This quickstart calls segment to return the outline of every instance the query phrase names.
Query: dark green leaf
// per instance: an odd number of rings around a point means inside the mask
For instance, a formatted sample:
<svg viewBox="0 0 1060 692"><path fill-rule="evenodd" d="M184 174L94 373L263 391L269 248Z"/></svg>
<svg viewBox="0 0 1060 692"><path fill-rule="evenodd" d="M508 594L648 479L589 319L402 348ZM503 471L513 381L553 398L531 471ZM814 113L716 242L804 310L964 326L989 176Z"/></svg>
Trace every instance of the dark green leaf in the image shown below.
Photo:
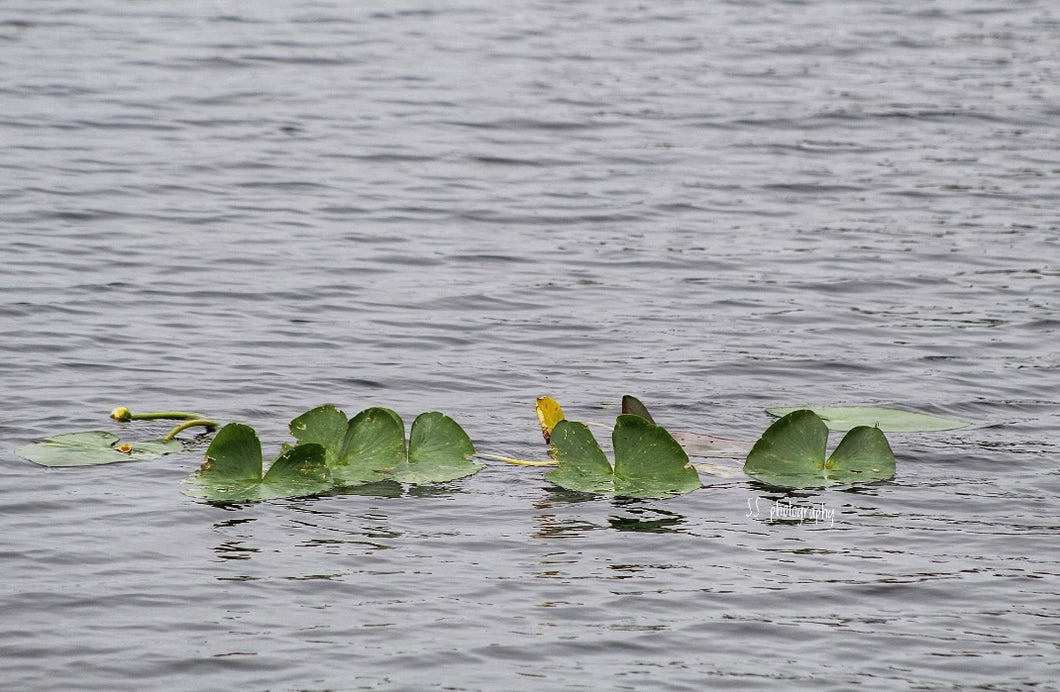
<svg viewBox="0 0 1060 692"><path fill-rule="evenodd" d="M645 405L632 395L623 395L621 409L622 414L628 414L640 416L651 423L656 423Z"/></svg>
<svg viewBox="0 0 1060 692"><path fill-rule="evenodd" d="M252 427L232 422L220 430L207 450L205 462L196 473L185 480L202 486L186 490L184 494L213 501L231 502L300 497L324 492L334 486L326 461L326 448L318 443L308 443L289 448L276 460L264 476L261 445Z"/></svg>
<svg viewBox="0 0 1060 692"><path fill-rule="evenodd" d="M401 417L391 409L379 407L373 407L360 412L350 422L345 438L345 450L342 458L344 462L368 469L377 470L392 469L406 459L405 429Z"/></svg>
<svg viewBox="0 0 1060 692"><path fill-rule="evenodd" d="M648 498L660 498L693 491L700 487L700 481L696 470L688 466L689 460L684 450L664 428L654 424L641 415L619 415L612 435L615 458L615 492L619 495Z"/></svg>
<svg viewBox="0 0 1060 692"><path fill-rule="evenodd" d="M325 447L328 464L335 464L340 459L349 421L344 413L332 405L324 405L306 412L292 420L289 425L290 434L300 443L317 443Z"/></svg>
<svg viewBox="0 0 1060 692"><path fill-rule="evenodd" d="M896 471L896 466L894 454L883 432L876 427L860 426L849 431L834 451L825 465L825 472L828 478L836 483L845 484L892 478Z"/></svg>
<svg viewBox="0 0 1060 692"><path fill-rule="evenodd" d="M559 462L557 469L546 474L547 479L567 489L590 493L604 493L643 498L662 498L698 489L700 484L697 472L688 466L688 458L684 451L666 430L637 415L625 414L618 417L612 437L616 461L613 469L592 434L585 424L563 420L553 429L550 454Z"/></svg>
<svg viewBox="0 0 1060 692"><path fill-rule="evenodd" d="M415 483L446 482L477 473L484 465L469 458L475 453L475 448L465 431L452 419L439 412L427 412L417 417L413 423L410 434L407 461L394 468L388 475L395 480L404 483Z"/></svg>
<svg viewBox="0 0 1060 692"><path fill-rule="evenodd" d="M614 476L612 467L589 428L583 423L563 419L559 421L552 430L549 455L559 463L556 469L545 474L545 478L567 489L589 493L614 493Z"/></svg>
<svg viewBox="0 0 1060 692"><path fill-rule="evenodd" d="M470 459L475 450L471 441L461 427L449 417L436 412L422 414L414 421L407 447L403 421L397 413L387 408L373 407L360 412L346 423L345 415L331 407L325 406L310 411L292 421L292 433L301 440L318 442L328 448L328 462L334 482L341 486L353 486L389 479L405 483L447 482L476 472L484 466Z"/></svg>
<svg viewBox="0 0 1060 692"><path fill-rule="evenodd" d="M217 479L225 481L260 481L262 474L263 458L261 445L255 430L251 427L240 423L228 423L218 432L207 449L206 458L198 473L204 480Z"/></svg>
<svg viewBox="0 0 1060 692"><path fill-rule="evenodd" d="M785 415L770 426L748 454L744 467L747 474L772 486L799 489L888 479L893 476L895 469L894 456L881 430L862 426L849 431L829 459L825 459L828 432L827 426L810 410L798 410Z"/></svg>

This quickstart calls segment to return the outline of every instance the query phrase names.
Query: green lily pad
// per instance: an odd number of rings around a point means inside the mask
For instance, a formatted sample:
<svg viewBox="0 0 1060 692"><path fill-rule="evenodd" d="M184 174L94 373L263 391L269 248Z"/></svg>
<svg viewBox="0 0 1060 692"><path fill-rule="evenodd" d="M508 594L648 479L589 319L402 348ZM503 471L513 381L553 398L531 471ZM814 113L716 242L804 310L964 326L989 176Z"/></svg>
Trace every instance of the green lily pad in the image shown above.
<svg viewBox="0 0 1060 692"><path fill-rule="evenodd" d="M828 428L817 414L809 410L796 410L775 421L763 434L748 454L744 467L746 473L772 486L797 489L884 480L892 478L896 469L894 455L882 431L875 427L861 426L850 429L829 458L825 458L828 433Z"/></svg>
<svg viewBox="0 0 1060 692"><path fill-rule="evenodd" d="M619 416L612 433L615 462L613 469L587 425L563 419L552 430L550 455L558 462L558 468L544 475L548 480L567 489L583 492L642 498L663 498L693 491L701 486L696 470L690 467L687 454L665 429L638 415L624 414Z"/></svg>
<svg viewBox="0 0 1060 692"><path fill-rule="evenodd" d="M969 422L922 413L891 408L864 406L825 406L819 407L804 406L800 407L776 407L766 409L767 413L780 418L798 410L809 410L818 415L831 430L846 431L859 426L876 427L885 432L928 432L949 430L967 426Z"/></svg>
<svg viewBox="0 0 1060 692"><path fill-rule="evenodd" d="M219 431L206 452L206 461L199 469L185 480L201 486L185 490L187 495L213 501L234 502L301 497L322 493L334 486L326 461L326 447L316 443L301 444L286 450L271 464L267 472L263 474L263 457L260 442L253 428L237 423L230 423Z"/></svg>
<svg viewBox="0 0 1060 692"><path fill-rule="evenodd" d="M115 434L105 431L84 431L56 435L41 442L24 446L16 450L16 455L43 466L60 467L97 465L154 459L180 450L184 447L178 439L162 439L124 443Z"/></svg>
<svg viewBox="0 0 1060 692"><path fill-rule="evenodd" d="M312 441L323 445L327 451L328 464L336 484L350 486L390 479L398 482L415 484L445 482L473 474L485 466L469 459L475 452L474 446L464 430L452 419L438 412L423 413L413 422L409 441L406 447L404 423L397 413L387 408L375 407L364 410L346 422L345 414L331 406L322 406L292 420L290 431L302 443Z"/></svg>
<svg viewBox="0 0 1060 692"><path fill-rule="evenodd" d="M428 412L419 415L413 422L410 433L407 459L388 472L388 476L399 482L417 484L446 482L471 475L482 469L484 465L469 458L476 452L473 444L464 430L451 418L439 412Z"/></svg>
<svg viewBox="0 0 1060 692"><path fill-rule="evenodd" d="M326 455L329 466L334 465L342 453L342 448L349 422L345 414L337 409L332 405L325 405L313 409L298 416L289 423L289 432L298 440L299 444L316 443L325 447Z"/></svg>

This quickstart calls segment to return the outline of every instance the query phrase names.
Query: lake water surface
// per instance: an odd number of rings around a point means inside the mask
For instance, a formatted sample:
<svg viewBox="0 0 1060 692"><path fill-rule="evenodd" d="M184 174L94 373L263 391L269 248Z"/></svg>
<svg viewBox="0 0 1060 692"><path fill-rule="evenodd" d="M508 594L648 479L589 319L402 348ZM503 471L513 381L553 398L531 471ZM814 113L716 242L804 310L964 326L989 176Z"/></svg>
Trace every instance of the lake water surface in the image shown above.
<svg viewBox="0 0 1060 692"><path fill-rule="evenodd" d="M1044 690L1060 678L1060 66L1060 7L1048 0L616 1L126 2L54 0L0 5L0 673L4 689L489 690L521 689ZM754 440L769 423L764 407L807 403L895 405L970 421L958 431L889 435L899 463L893 483L784 494L741 478L703 477L704 489L665 501L599 499L556 492L539 470L493 462L477 476L445 485L218 508L181 495L181 480L201 463L206 441L156 462L51 470L20 460L13 450L54 433L99 428L154 438L167 424L114 425L108 411L188 409L254 426L274 456L294 415L328 401L351 413L380 404L405 416L441 409L462 423L482 451L543 458L533 399L549 393L576 419L608 422L624 392L638 395L668 427ZM771 521L777 502L831 513L829 520Z"/></svg>

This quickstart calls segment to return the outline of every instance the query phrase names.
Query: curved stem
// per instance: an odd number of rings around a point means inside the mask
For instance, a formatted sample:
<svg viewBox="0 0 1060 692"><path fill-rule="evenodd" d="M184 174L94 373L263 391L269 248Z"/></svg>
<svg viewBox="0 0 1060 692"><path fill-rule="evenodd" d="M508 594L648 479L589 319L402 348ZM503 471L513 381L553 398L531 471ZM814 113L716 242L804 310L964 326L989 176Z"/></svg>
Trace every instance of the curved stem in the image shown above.
<svg viewBox="0 0 1060 692"><path fill-rule="evenodd" d="M475 456L502 461L512 464L527 466L554 466L559 463L553 460L543 461L518 459L501 455L478 452Z"/></svg>
<svg viewBox="0 0 1060 692"><path fill-rule="evenodd" d="M218 423L214 421L205 419L196 419L192 420L189 420L177 426L167 433L163 439L167 440L171 440L178 434L184 430L193 427L204 427L211 429L218 427Z"/></svg>
<svg viewBox="0 0 1060 692"><path fill-rule="evenodd" d="M126 407L118 407L111 412L110 417L119 421L168 419L177 420L201 420L206 418L203 414L191 412L153 412L134 414Z"/></svg>

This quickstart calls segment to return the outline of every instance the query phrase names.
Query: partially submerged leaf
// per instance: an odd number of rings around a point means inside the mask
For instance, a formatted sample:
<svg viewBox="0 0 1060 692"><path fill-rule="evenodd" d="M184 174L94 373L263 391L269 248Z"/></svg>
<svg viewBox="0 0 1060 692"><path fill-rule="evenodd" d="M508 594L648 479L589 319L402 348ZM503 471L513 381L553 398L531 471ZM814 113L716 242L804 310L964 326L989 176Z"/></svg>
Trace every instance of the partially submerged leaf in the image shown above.
<svg viewBox="0 0 1060 692"><path fill-rule="evenodd" d="M291 434L300 444L313 443L320 444L325 447L328 463L333 465L338 460L349 422L345 414L329 404L312 409L298 416L289 423L289 430Z"/></svg>
<svg viewBox="0 0 1060 692"><path fill-rule="evenodd" d="M884 434L878 427L859 426L850 430L832 453L825 465L825 471L829 479L841 484L892 478L896 471L896 464L893 452Z"/></svg>
<svg viewBox="0 0 1060 692"><path fill-rule="evenodd" d="M580 422L561 420L553 428L550 442L551 446L549 453L558 463L558 468L545 474L545 478L567 489L589 493L614 493L614 474L613 469L588 426Z"/></svg>
<svg viewBox="0 0 1060 692"><path fill-rule="evenodd" d="M754 444L749 441L731 439L696 433L679 431L672 431L672 436L685 450L689 456L735 458L741 459L745 458Z"/></svg>
<svg viewBox="0 0 1060 692"><path fill-rule="evenodd" d="M612 437L615 459L615 489L617 494L632 497L658 498L690 492L701 487L697 471L690 467L688 456L682 448L665 429L638 415L619 415Z"/></svg>
<svg viewBox="0 0 1060 692"><path fill-rule="evenodd" d="M638 415L651 423L656 423L645 405L635 397L627 394L623 396L622 400L621 409L622 414Z"/></svg>
<svg viewBox="0 0 1060 692"><path fill-rule="evenodd" d="M551 435L557 423L565 418L563 410L557 401L551 397L547 396L537 397L535 410L539 421L544 439L547 445L550 441Z"/></svg>
<svg viewBox="0 0 1060 692"><path fill-rule="evenodd" d="M473 444L467 434L453 419L439 412L427 412L417 417L412 424L409 440L407 460L388 472L387 476L398 482L416 484L446 482L474 474L482 469L484 465L469 458L476 452Z"/></svg>
<svg viewBox="0 0 1060 692"><path fill-rule="evenodd" d="M831 430L846 431L859 426L876 427L885 432L925 432L949 430L967 426L969 422L922 413L890 408L866 406L805 406L801 407L776 407L766 409L767 413L781 418L797 410L810 410L817 414Z"/></svg>
<svg viewBox="0 0 1060 692"><path fill-rule="evenodd" d="M387 408L377 407L366 409L347 421L345 414L331 406L323 406L306 413L291 422L291 433L301 442L312 441L323 445L327 451L327 460L334 482L341 486L353 486L390 479L395 481L414 484L451 481L475 473L485 465L469 459L475 452L473 444L463 429L452 419L438 412L422 413L413 423L409 442L406 447L404 422L397 413Z"/></svg>
<svg viewBox="0 0 1060 692"><path fill-rule="evenodd" d="M844 438L829 459L825 458L828 432L827 425L811 410L797 410L786 415L775 422L766 430L747 456L744 469L747 474L776 487L800 489L889 479L895 474L895 462L893 453L880 429L862 426L852 429Z"/></svg>
<svg viewBox="0 0 1060 692"><path fill-rule="evenodd" d="M349 421L349 426L345 436L345 446L340 463L371 473L395 468L407 458L404 424L400 416L390 408L374 407L362 411Z"/></svg>
<svg viewBox="0 0 1060 692"><path fill-rule="evenodd" d="M547 479L570 490L642 498L663 498L700 488L698 473L688 465L688 456L666 430L637 415L623 414L618 417L612 435L616 463L613 468L587 426L583 423L561 420L553 430L550 453L559 463L557 469L544 475Z"/></svg>
<svg viewBox="0 0 1060 692"><path fill-rule="evenodd" d="M96 465L153 459L183 449L182 443L175 439L162 439L123 443L115 434L105 431L85 431L55 435L41 442L24 446L16 450L16 454L25 459L44 466L59 467Z"/></svg>
<svg viewBox="0 0 1060 692"><path fill-rule="evenodd" d="M197 472L188 477L185 481L196 483L201 487L184 490L185 494L213 501L232 502L301 497L321 493L334 486L326 461L326 448L318 443L301 444L286 450L271 465L267 473L263 473L263 460L260 442L252 427L232 422L218 432L206 453L206 460Z"/></svg>

